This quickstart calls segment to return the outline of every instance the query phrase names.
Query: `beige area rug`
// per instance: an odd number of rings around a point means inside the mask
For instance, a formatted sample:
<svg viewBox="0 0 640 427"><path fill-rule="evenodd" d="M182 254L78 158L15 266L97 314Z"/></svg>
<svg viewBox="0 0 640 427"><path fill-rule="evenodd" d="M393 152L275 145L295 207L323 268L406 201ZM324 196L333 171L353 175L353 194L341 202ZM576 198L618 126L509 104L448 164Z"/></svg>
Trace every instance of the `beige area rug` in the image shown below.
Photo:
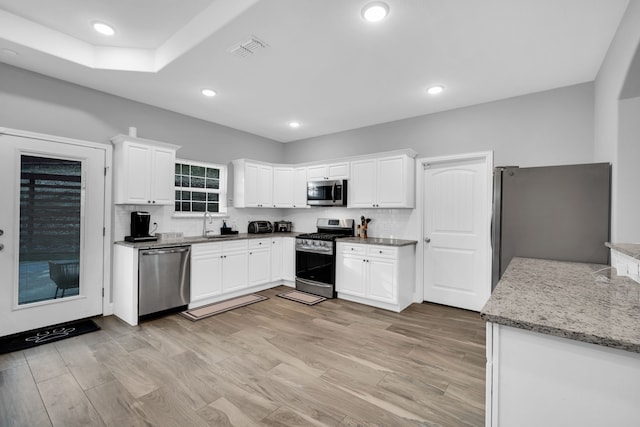
<svg viewBox="0 0 640 427"><path fill-rule="evenodd" d="M191 321L196 321L235 309L268 299L268 297L255 294L250 294L207 305L178 313Z"/></svg>
<svg viewBox="0 0 640 427"><path fill-rule="evenodd" d="M276 295L279 297L287 299L308 305L314 305L321 302L326 300L327 298L295 290L294 291L290 291Z"/></svg>

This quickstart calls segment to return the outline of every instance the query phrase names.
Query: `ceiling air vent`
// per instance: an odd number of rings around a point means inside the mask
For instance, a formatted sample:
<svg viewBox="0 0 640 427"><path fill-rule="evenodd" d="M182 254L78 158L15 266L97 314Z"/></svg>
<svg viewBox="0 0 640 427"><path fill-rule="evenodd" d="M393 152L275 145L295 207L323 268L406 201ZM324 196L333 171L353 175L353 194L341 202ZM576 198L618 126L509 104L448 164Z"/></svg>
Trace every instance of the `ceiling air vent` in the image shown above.
<svg viewBox="0 0 640 427"><path fill-rule="evenodd" d="M256 37L252 35L249 39L240 43L235 45L228 49L229 52L237 56L241 57L245 57L253 54L269 46L268 44Z"/></svg>

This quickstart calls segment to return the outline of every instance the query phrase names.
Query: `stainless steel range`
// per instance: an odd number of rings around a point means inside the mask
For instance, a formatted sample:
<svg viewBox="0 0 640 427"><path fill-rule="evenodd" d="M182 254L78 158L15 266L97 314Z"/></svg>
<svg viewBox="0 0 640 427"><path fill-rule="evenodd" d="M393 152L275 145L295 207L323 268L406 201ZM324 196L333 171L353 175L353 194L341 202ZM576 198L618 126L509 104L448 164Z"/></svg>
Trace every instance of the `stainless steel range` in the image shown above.
<svg viewBox="0 0 640 427"><path fill-rule="evenodd" d="M338 237L354 236L354 219L333 219L321 218L317 220L317 233L302 234L296 237L296 289L305 292L330 298L335 298L335 272L336 268L335 241Z"/></svg>

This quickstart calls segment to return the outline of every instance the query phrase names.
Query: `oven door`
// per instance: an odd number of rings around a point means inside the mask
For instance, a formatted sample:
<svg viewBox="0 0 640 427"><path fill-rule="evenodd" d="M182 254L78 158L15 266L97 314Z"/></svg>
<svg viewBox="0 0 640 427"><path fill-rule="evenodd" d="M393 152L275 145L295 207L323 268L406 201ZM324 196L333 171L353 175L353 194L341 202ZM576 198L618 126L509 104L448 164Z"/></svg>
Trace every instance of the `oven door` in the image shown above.
<svg viewBox="0 0 640 427"><path fill-rule="evenodd" d="M296 250L296 289L329 298L335 298L335 258L333 254L325 254Z"/></svg>

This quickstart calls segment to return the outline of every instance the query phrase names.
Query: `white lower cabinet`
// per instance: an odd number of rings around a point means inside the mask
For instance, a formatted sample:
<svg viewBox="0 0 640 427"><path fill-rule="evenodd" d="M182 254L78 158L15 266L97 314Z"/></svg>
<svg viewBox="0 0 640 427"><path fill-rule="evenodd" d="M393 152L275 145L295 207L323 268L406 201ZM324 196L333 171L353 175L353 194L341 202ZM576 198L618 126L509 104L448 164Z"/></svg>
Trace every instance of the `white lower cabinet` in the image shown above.
<svg viewBox="0 0 640 427"><path fill-rule="evenodd" d="M212 302L214 298L224 294L245 289L248 285L247 275L248 255L247 240L238 240L236 241L207 243L192 245L191 262L191 308Z"/></svg>
<svg viewBox="0 0 640 427"><path fill-rule="evenodd" d="M269 283L271 279L270 269L271 265L271 239L263 239L249 240L248 275L249 273L249 286L254 286Z"/></svg>
<svg viewBox="0 0 640 427"><path fill-rule="evenodd" d="M276 285L283 280L293 283L295 274L295 238L276 236L269 238L245 239L221 242L213 242L193 244L191 255L191 299L189 307L193 308L245 294L262 290Z"/></svg>
<svg viewBox="0 0 640 427"><path fill-rule="evenodd" d="M191 262L191 301L196 301L216 296L222 294L222 243L210 243L206 244L192 245Z"/></svg>
<svg viewBox="0 0 640 427"><path fill-rule="evenodd" d="M271 282L282 280L283 276L283 238L279 237L275 237L270 239L271 243Z"/></svg>
<svg viewBox="0 0 640 427"><path fill-rule="evenodd" d="M410 245L398 247L363 244L342 243L338 241L337 253L336 290L340 298L399 312L412 303L414 289L415 245Z"/></svg>
<svg viewBox="0 0 640 427"><path fill-rule="evenodd" d="M295 238L291 237L285 237L281 239L283 243L282 248L282 280L293 283L295 280L295 266L296 262L295 247Z"/></svg>

